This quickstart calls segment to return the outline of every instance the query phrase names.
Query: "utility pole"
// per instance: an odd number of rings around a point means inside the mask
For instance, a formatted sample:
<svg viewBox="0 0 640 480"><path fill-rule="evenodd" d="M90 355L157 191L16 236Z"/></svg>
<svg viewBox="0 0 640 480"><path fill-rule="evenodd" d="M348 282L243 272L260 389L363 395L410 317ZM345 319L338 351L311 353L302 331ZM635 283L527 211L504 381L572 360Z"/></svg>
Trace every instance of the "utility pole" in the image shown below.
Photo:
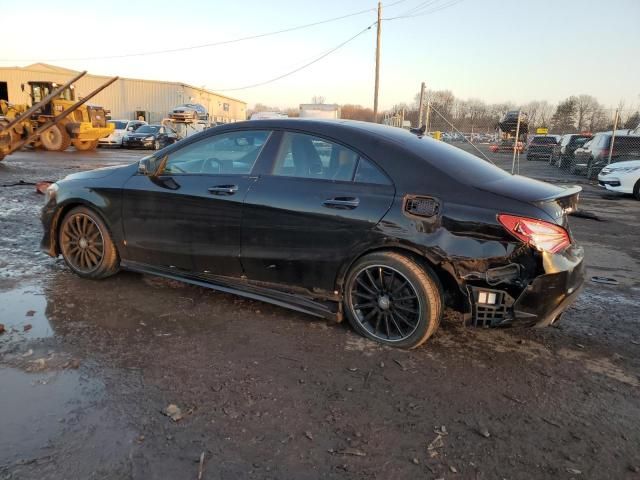
<svg viewBox="0 0 640 480"><path fill-rule="evenodd" d="M620 110L616 109L614 117L614 120L612 136L608 154L608 160L607 164L609 165L611 163L612 155L613 150L616 136L616 131L618 126L619 116L619 111Z"/></svg>
<svg viewBox="0 0 640 480"><path fill-rule="evenodd" d="M518 162L519 160L519 150L518 146L519 140L520 125L521 113L519 109L518 113L518 117L516 130L516 134L514 146L512 164L512 168L511 173L513 174L515 173L516 159L516 153L518 153ZM518 170L519 168L519 163L518 165Z"/></svg>
<svg viewBox="0 0 640 480"><path fill-rule="evenodd" d="M421 86L419 101L419 104L418 119L416 127L419 128L422 126L423 114L424 101L425 83L423 82L422 81Z"/></svg>
<svg viewBox="0 0 640 480"><path fill-rule="evenodd" d="M425 120L426 130L427 134L430 130L430 119L431 101L429 100L427 101L426 110L426 116Z"/></svg>
<svg viewBox="0 0 640 480"><path fill-rule="evenodd" d="M374 122L377 123L378 121L378 104L379 82L380 58L381 29L382 3L378 1L377 20L377 27L376 50L375 80L374 95Z"/></svg>

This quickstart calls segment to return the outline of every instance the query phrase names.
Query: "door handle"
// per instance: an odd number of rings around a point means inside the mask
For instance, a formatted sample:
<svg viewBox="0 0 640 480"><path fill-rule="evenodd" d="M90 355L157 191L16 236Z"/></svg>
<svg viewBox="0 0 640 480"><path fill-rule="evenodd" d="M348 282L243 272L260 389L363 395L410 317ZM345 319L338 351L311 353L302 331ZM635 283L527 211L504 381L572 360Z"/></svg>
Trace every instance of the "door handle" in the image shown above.
<svg viewBox="0 0 640 480"><path fill-rule="evenodd" d="M215 195L232 195L238 191L238 186L236 185L220 185L208 188L209 192Z"/></svg>
<svg viewBox="0 0 640 480"><path fill-rule="evenodd" d="M355 197L333 197L335 198L328 199L323 202L323 206L328 208L341 209L354 209L358 207L359 203L359 199Z"/></svg>

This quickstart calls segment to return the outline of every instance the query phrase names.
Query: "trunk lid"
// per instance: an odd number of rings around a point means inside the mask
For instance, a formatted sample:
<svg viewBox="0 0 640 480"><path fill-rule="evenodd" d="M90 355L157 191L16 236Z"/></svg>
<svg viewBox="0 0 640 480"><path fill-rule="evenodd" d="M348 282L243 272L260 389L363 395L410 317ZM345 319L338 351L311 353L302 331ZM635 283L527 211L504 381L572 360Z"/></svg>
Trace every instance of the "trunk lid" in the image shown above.
<svg viewBox="0 0 640 480"><path fill-rule="evenodd" d="M479 189L517 200L533 204L540 208L552 218L557 224L567 227L567 214L577 210L579 195L582 190L579 186L562 187L518 175L514 175L489 182L478 186Z"/></svg>

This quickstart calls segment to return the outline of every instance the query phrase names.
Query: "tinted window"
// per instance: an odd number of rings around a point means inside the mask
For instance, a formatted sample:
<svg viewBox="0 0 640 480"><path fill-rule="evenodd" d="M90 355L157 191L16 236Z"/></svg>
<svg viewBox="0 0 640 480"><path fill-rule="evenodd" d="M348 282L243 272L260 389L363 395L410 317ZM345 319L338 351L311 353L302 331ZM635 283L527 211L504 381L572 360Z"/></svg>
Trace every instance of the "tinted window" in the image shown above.
<svg viewBox="0 0 640 480"><path fill-rule="evenodd" d="M614 143L614 148L616 152L620 151L625 152L636 151L640 150L640 136L617 136Z"/></svg>
<svg viewBox="0 0 640 480"><path fill-rule="evenodd" d="M574 137L574 138L571 143L577 147L580 147L586 144L590 139L590 137Z"/></svg>
<svg viewBox="0 0 640 480"><path fill-rule="evenodd" d="M154 134L158 132L160 128L160 126L150 125L143 125L136 130L136 133L145 133Z"/></svg>
<svg viewBox="0 0 640 480"><path fill-rule="evenodd" d="M286 132L283 136L273 170L273 175L343 181L352 181L358 158L358 154L347 148L314 136L296 133Z"/></svg>
<svg viewBox="0 0 640 480"><path fill-rule="evenodd" d="M249 174L270 134L268 131L241 131L222 134L209 137L188 145L172 153L167 160L163 173L168 174Z"/></svg>
<svg viewBox="0 0 640 480"><path fill-rule="evenodd" d="M127 122L125 121L110 121L109 123L113 124L116 130L124 130L126 127L127 126Z"/></svg>
<svg viewBox="0 0 640 480"><path fill-rule="evenodd" d="M377 184L390 185L391 183L387 177L379 169L379 168L367 160L361 157L357 169L354 181L358 183L364 183Z"/></svg>
<svg viewBox="0 0 640 480"><path fill-rule="evenodd" d="M534 137L532 140L531 144L553 144L557 143L557 141L555 137Z"/></svg>

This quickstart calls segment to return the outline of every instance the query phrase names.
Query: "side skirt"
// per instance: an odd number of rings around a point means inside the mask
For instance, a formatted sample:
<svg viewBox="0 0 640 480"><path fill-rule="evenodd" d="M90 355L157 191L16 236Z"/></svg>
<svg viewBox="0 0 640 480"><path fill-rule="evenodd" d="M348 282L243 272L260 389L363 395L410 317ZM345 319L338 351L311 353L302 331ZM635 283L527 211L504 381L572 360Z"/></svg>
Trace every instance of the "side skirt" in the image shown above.
<svg viewBox="0 0 640 480"><path fill-rule="evenodd" d="M140 273L155 275L195 285L276 305L303 313L337 322L341 321L342 317L339 303L330 301L321 302L311 298L251 284L247 281L227 277L199 275L162 267L156 267L136 262L121 260L121 268Z"/></svg>

